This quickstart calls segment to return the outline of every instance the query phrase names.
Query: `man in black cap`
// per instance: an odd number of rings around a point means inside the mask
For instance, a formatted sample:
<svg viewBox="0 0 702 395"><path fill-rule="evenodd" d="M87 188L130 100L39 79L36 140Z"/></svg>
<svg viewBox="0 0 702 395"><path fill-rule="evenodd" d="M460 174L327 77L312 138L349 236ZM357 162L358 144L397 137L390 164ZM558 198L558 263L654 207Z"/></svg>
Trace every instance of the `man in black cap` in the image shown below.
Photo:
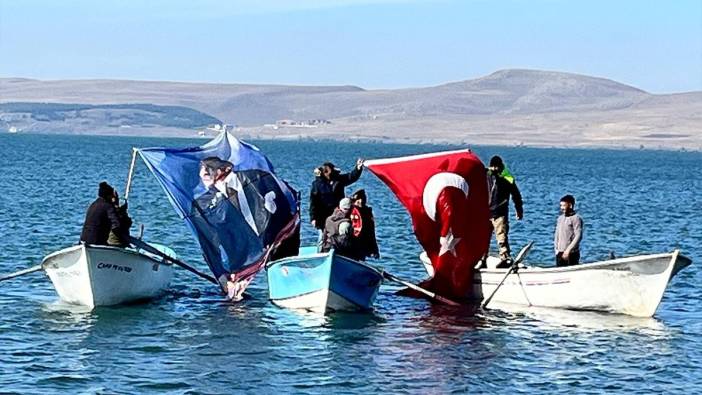
<svg viewBox="0 0 702 395"><path fill-rule="evenodd" d="M80 241L87 244L98 245L107 245L109 236L111 231L119 232L120 226L120 220L115 205L115 192L113 188L105 182L99 183L98 197L88 208L80 237Z"/></svg>
<svg viewBox="0 0 702 395"><path fill-rule="evenodd" d="M367 203L367 197L365 190L361 189L353 193L350 198L353 205L350 216L356 243L356 249L358 253L354 259L365 261L367 257L372 257L376 259L380 258L375 229L375 220L372 209Z"/></svg>
<svg viewBox="0 0 702 395"><path fill-rule="evenodd" d="M339 203L345 196L345 188L358 180L361 176L363 165L363 159L359 158L351 172L343 174L330 162L324 163L320 169L320 175L315 177L311 187L310 196L310 204L309 211L311 224L319 231L320 238L318 242L321 246L326 219L332 214Z"/></svg>
<svg viewBox="0 0 702 395"><path fill-rule="evenodd" d="M488 180L489 202L491 213L491 220L495 234L499 249L499 256L501 261L498 267L509 267L513 262L510 249L508 236L509 230L509 202L510 196L513 201L515 207L517 220L523 219L523 204L522 197L514 179L510 176L506 178L503 174L505 167L501 157L497 156L493 156L490 161L488 171Z"/></svg>

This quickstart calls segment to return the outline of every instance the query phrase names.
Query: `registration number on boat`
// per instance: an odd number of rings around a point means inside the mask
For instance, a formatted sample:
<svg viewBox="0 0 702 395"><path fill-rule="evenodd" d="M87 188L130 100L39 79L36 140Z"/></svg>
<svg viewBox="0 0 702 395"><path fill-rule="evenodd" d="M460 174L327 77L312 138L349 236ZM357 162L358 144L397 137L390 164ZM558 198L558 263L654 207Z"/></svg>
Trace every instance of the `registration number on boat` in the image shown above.
<svg viewBox="0 0 702 395"><path fill-rule="evenodd" d="M98 269L109 269L128 273L132 271L132 268L126 266L122 266L114 264L108 263L104 263L100 262L97 266Z"/></svg>

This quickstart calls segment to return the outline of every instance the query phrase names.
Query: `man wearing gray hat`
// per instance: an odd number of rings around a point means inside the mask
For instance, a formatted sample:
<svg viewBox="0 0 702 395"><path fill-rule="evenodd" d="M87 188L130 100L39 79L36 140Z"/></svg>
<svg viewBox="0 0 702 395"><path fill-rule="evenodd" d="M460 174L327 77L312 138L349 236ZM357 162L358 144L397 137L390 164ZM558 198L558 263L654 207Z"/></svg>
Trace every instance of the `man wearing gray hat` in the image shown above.
<svg viewBox="0 0 702 395"><path fill-rule="evenodd" d="M342 198L338 206L334 211L326 220L324 230L322 244L320 248L320 252L327 252L334 248L338 254L353 258L354 255L352 245L353 232L351 222L349 216L352 206L350 198Z"/></svg>

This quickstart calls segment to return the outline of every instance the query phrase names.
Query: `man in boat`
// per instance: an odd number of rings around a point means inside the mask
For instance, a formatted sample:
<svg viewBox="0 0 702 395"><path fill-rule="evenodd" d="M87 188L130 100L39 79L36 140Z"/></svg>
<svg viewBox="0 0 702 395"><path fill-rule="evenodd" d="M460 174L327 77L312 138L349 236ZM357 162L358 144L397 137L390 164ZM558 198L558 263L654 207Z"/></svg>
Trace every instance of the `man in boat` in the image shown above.
<svg viewBox="0 0 702 395"><path fill-rule="evenodd" d="M80 242L93 245L107 245L109 236L111 231L119 231L121 224L114 202L115 198L115 191L109 184L103 181L99 184L98 195L97 199L90 205L87 211L80 238Z"/></svg>
<svg viewBox="0 0 702 395"><path fill-rule="evenodd" d="M345 197L345 188L355 182L360 178L363 167L363 159L359 158L351 172L342 174L331 162L327 162L322 165L320 169L320 175L315 177L311 187L309 212L311 224L319 231L319 243L321 246L326 220L334 211L340 200Z"/></svg>
<svg viewBox="0 0 702 395"><path fill-rule="evenodd" d="M560 210L561 214L558 218L554 238L554 246L556 257L556 266L563 266L578 265L580 258L580 243L582 239L583 225L583 220L575 211L575 197L569 194L564 196L560 200Z"/></svg>
<svg viewBox="0 0 702 395"><path fill-rule="evenodd" d="M133 223L127 212L128 208L128 203L126 202L120 206L118 192L114 192L113 202L120 224L120 228L111 230L108 237L107 244L111 246L125 247L129 246L129 237L130 235L129 230Z"/></svg>
<svg viewBox="0 0 702 395"><path fill-rule="evenodd" d="M367 205L367 197L364 190L360 189L352 194L351 199L353 205L350 216L356 248L358 252L357 256L359 260L364 260L369 257L376 259L380 258L378 246L375 231L375 223L372 208Z"/></svg>
<svg viewBox="0 0 702 395"><path fill-rule="evenodd" d="M350 216L352 205L350 198L343 198L330 216L326 218L322 244L320 250L322 252L327 252L334 248L336 252L340 255L348 257L352 259L358 259L358 251L355 247L355 243Z"/></svg>
<svg viewBox="0 0 702 395"><path fill-rule="evenodd" d="M489 201L491 216L491 221L499 249L499 256L501 261L498 267L509 267L513 262L510 249L508 236L509 230L509 201L511 197L515 207L517 220L522 220L523 216L523 203L521 194L513 177L505 172L505 166L501 157L497 156L493 156L490 160L487 174L489 197Z"/></svg>

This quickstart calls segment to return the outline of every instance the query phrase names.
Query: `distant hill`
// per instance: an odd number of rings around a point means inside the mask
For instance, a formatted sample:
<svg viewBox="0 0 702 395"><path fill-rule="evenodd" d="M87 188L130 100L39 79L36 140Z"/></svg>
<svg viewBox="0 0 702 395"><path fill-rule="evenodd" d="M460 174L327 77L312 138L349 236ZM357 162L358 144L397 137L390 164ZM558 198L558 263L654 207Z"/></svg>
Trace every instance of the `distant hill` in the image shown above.
<svg viewBox="0 0 702 395"><path fill-rule="evenodd" d="M78 80L42 81L26 79L0 79L0 102L79 103L97 105L148 103L159 106L185 107L242 128L242 133L255 137L278 137L295 138L312 137L347 139L507 144L521 143L534 145L688 147L702 150L702 92L656 95L607 79L560 72L531 70L501 70L481 78L421 88L368 90L353 86L331 86L327 87L99 80ZM269 126L281 120L303 121L320 119L331 122L318 125ZM8 113L0 107L0 120Z"/></svg>
<svg viewBox="0 0 702 395"><path fill-rule="evenodd" d="M17 130L28 132L74 133L95 130L113 129L113 134L139 134L150 128L184 129L196 130L220 122L217 118L186 107L178 106L163 106L151 104L87 104L53 103L10 102L0 104L0 129L8 130L13 127Z"/></svg>

